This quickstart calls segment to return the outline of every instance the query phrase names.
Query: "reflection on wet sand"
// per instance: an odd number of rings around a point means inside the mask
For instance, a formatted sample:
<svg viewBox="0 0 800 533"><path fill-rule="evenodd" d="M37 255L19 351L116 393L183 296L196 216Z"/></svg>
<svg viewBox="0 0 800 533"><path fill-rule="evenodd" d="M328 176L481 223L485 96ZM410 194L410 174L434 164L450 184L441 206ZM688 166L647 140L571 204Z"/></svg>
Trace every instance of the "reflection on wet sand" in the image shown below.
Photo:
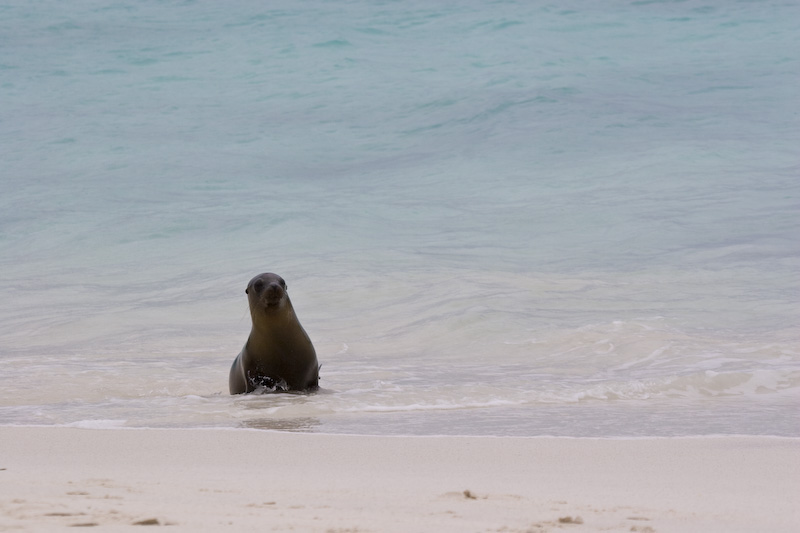
<svg viewBox="0 0 800 533"><path fill-rule="evenodd" d="M240 427L252 429L297 432L310 432L322 423L317 418L303 417L301 418L261 418L245 420L241 422Z"/></svg>

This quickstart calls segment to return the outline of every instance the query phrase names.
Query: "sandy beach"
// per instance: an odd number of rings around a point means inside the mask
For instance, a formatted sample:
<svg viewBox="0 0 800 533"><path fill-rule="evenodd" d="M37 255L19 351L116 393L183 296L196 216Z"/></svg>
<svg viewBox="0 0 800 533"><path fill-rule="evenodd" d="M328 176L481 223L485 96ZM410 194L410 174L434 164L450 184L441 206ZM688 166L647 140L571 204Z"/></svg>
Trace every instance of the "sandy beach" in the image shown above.
<svg viewBox="0 0 800 533"><path fill-rule="evenodd" d="M748 437L688 438L618 440L604 439L418 437L374 437L221 430L111 430L0 427L0 529L4 531L49 531L66 526L96 527L100 530L137 530L141 526L167 526L172 531L217 531L231 526L241 530L336 532L470 532L619 531L664 532L797 531L800 527L800 439Z"/></svg>

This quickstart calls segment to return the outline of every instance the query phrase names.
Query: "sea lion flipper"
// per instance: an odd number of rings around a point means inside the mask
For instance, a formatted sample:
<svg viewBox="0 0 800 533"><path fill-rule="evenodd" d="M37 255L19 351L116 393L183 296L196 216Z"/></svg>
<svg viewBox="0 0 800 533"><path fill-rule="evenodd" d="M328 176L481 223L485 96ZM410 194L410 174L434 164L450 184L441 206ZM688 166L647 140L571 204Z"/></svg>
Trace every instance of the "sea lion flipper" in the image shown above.
<svg viewBox="0 0 800 533"><path fill-rule="evenodd" d="M230 370L229 379L229 388L231 394L240 394L248 392L247 385L241 363L241 351L234 360Z"/></svg>

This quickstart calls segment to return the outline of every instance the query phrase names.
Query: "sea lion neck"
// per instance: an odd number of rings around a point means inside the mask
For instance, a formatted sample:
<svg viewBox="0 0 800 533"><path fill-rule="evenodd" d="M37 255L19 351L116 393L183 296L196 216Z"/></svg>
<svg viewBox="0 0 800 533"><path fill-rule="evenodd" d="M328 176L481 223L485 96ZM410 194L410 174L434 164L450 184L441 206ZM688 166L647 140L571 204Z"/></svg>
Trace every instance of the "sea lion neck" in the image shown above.
<svg viewBox="0 0 800 533"><path fill-rule="evenodd" d="M250 301L250 307L253 330L268 332L278 329L282 329L297 323L297 319L294 312L291 302L287 295L282 300L275 304L269 304L262 301Z"/></svg>

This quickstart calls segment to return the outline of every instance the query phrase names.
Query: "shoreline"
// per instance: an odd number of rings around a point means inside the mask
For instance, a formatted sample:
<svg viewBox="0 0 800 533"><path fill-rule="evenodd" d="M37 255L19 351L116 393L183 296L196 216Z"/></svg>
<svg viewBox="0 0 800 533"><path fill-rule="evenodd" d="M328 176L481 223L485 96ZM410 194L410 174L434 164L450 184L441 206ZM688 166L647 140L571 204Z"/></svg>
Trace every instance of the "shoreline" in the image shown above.
<svg viewBox="0 0 800 533"><path fill-rule="evenodd" d="M288 430L257 427L238 426L172 427L138 426L110 425L99 425L94 421L82 421L68 424L0 424L0 434L5 429L61 429L91 431L159 431L168 432L172 431L195 432L244 432L293 435L311 435L337 437L404 439L504 439L525 440L546 439L614 441L642 440L649 441L666 440L719 439L773 439L800 442L800 435L748 434L719 433L707 434L667 435L624 435L602 436L543 435L531 435L523 436L517 435L423 434L389 434Z"/></svg>
<svg viewBox="0 0 800 533"><path fill-rule="evenodd" d="M363 436L220 429L98 429L27 427L0 427L0 529L34 531L61 526L95 526L111 530L129 530L130 525L169 525L172 531L212 531L226 526L253 527L269 531L545 531L572 529L579 531L795 531L800 525L800 512L793 503L800 495L800 438L743 436L628 438Z"/></svg>

